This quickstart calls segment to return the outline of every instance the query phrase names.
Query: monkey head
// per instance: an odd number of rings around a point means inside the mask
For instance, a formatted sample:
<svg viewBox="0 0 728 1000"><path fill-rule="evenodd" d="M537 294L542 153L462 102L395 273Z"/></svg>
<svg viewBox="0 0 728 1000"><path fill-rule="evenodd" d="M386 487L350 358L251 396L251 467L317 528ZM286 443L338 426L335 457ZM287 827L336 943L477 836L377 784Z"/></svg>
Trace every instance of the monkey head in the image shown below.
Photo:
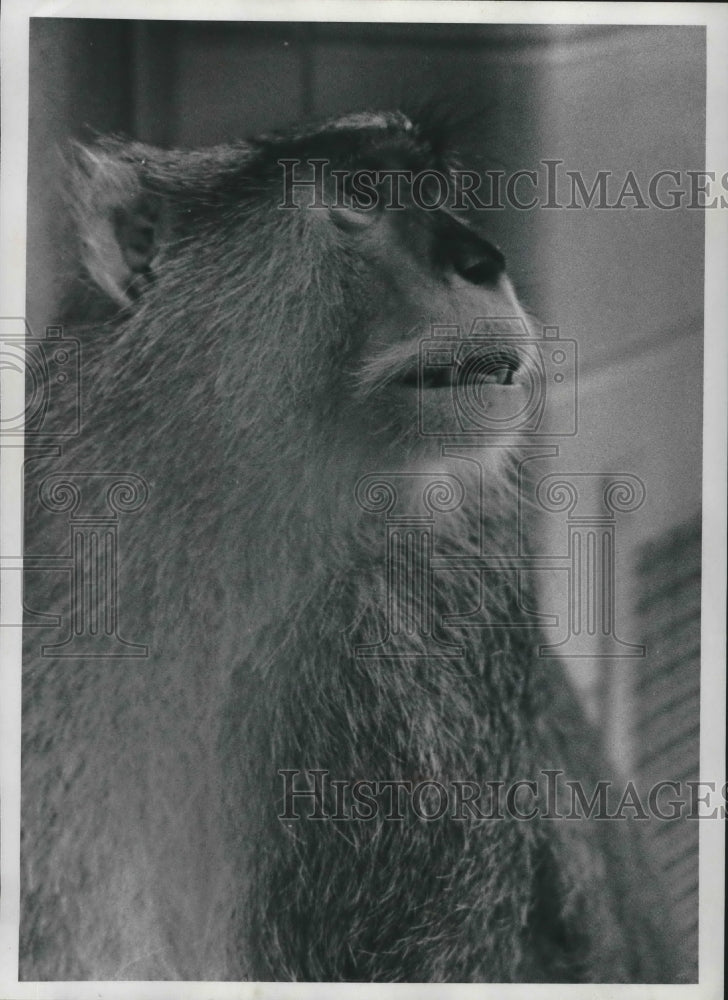
<svg viewBox="0 0 728 1000"><path fill-rule="evenodd" d="M168 371L189 368L190 391L206 390L208 402L200 420L219 421L230 452L252 454L258 445L247 433L265 422L289 425L291 441L300 440L304 424L325 449L341 452L342 435L348 449L405 463L434 455L432 441L421 436L417 409L423 398L445 433L453 422L453 385L458 373L458 353L437 372L422 372L421 344L436 329L447 330L451 339L466 339L476 320L495 318L527 322L506 275L504 256L468 220L457 172L436 128L411 121L399 112L349 115L301 132L274 133L249 142L198 152L169 152L109 139L78 153L76 210L86 274L124 313L117 342L106 346L100 381L117 381L119 366L136 365L142 381L157 378L163 395ZM473 382L490 407L519 391L518 352L491 336Z"/></svg>

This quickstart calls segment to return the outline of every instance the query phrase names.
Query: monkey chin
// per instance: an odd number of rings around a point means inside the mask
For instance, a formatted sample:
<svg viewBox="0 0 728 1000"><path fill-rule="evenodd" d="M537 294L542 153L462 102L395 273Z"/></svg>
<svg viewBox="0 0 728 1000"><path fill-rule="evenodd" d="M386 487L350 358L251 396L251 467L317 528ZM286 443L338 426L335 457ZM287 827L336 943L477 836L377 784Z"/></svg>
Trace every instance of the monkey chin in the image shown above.
<svg viewBox="0 0 728 1000"><path fill-rule="evenodd" d="M487 489L498 489L504 485L512 487L515 455L529 437L518 431L518 415L528 407L527 387L518 383L503 385L484 382L461 390L453 381L436 387L427 387L410 378L390 381L381 391L382 401L369 399L368 419L358 413L354 419L360 426L360 441L371 467L361 469L362 473L380 471L385 468L421 474L463 474L463 462L454 454L459 451L475 457L484 476L483 486ZM377 424L376 414L386 413L387 419Z"/></svg>

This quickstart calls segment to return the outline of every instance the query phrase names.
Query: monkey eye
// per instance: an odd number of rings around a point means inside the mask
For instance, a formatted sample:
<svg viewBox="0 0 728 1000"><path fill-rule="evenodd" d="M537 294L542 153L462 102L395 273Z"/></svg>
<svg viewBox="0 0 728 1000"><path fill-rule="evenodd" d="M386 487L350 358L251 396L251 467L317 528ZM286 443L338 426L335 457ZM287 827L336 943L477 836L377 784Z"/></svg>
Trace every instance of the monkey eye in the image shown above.
<svg viewBox="0 0 728 1000"><path fill-rule="evenodd" d="M381 194L374 185L358 189L349 176L337 182L336 196L330 208L332 219L339 227L350 230L361 229L372 224L381 214Z"/></svg>
<svg viewBox="0 0 728 1000"><path fill-rule="evenodd" d="M439 230L436 234L436 262L445 269L451 269L468 282L475 285L495 285L505 269L505 257L500 249L478 234L467 224L447 213L443 213Z"/></svg>
<svg viewBox="0 0 728 1000"><path fill-rule="evenodd" d="M377 188L375 194L371 194L365 191L358 191L350 185L345 187L344 193L348 206L354 210L365 212L372 212L377 210L381 204L381 193Z"/></svg>
<svg viewBox="0 0 728 1000"><path fill-rule="evenodd" d="M454 271L468 282L475 285L494 285L505 270L505 257L498 248L484 239L471 234L467 239L454 238L447 241L445 252Z"/></svg>
<svg viewBox="0 0 728 1000"><path fill-rule="evenodd" d="M505 257L498 248L483 240L477 248L468 246L455 248L452 262L455 271L468 282L477 285L485 285L495 283L505 269Z"/></svg>

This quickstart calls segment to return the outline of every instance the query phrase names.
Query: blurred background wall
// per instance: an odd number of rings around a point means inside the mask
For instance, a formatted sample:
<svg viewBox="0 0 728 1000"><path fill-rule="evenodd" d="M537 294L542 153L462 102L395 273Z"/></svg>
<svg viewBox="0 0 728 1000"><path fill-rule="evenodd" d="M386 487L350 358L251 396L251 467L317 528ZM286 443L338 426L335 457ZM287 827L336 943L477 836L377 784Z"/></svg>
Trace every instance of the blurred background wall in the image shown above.
<svg viewBox="0 0 728 1000"><path fill-rule="evenodd" d="M705 48L703 28L681 27L268 23L192 23L33 19L31 34L28 317L36 334L57 318L60 297L72 271L63 203L63 152L70 137L88 139L96 132L118 132L162 146L194 146L224 142L312 117L364 108L407 106L433 98L477 115L457 137L466 164L477 169L534 170L548 157L582 173L589 187L598 170L610 170L621 180L630 169L645 185L657 170L701 170L704 166ZM643 657L571 659L566 662L593 718L603 727L616 761L636 780L697 778L698 732L703 264L703 215L699 210L591 209L487 212L487 229L506 252L511 275L523 300L542 321L579 345L578 435L559 440L559 457L543 463L543 475L556 471L636 475L644 485L645 499L637 511L616 515L615 633L624 641L645 646ZM664 824L659 832L663 864L670 871L687 938L694 940L697 929L697 824ZM543 609L559 616L546 638L557 643L566 635L567 573L558 570L539 574ZM543 553L569 554L564 513L544 515Z"/></svg>

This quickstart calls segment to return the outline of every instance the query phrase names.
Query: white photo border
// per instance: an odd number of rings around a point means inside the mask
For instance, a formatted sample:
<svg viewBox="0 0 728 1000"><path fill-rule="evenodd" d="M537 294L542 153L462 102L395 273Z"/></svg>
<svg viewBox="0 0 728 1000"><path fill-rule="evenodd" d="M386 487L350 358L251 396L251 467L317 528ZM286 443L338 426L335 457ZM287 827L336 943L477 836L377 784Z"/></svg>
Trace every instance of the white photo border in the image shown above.
<svg viewBox="0 0 728 1000"><path fill-rule="evenodd" d="M371 0L367 3L339 0L251 2L240 0L5 0L2 11L2 185L0 191L0 316L25 316L25 247L28 127L29 17L55 17L222 21L226 20L574 24L705 25L707 34L707 122L706 169L722 174L728 169L728 131L724 114L728 103L728 3L669 3L428 2L424 0ZM699 984L685 986L545 985L335 984L141 982L17 982L19 912L21 629L0 627L0 799L1 803L0 996L8 1000L127 1000L204 1000L347 997L449 998L496 997L530 1000L571 997L716 998L723 996L724 823L708 821L700 824L700 937ZM705 212L705 358L703 456L703 534L701 710L701 779L724 783L725 759L726 460L728 275L728 210ZM0 552L12 559L22 548L22 446L4 447L0 459ZM22 606L19 571L2 573L1 624L20 620ZM18 384L4 382L4 400L13 413L24 408L12 395Z"/></svg>

